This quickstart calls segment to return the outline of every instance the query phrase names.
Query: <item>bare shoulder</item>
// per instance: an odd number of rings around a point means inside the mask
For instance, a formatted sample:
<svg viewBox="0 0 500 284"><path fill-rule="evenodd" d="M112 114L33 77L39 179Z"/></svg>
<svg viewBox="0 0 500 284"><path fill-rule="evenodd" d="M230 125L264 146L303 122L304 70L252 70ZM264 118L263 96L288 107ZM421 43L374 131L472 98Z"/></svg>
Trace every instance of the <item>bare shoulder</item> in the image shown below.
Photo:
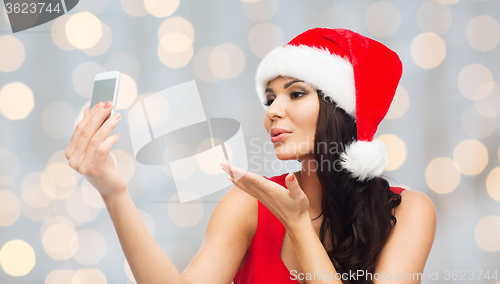
<svg viewBox="0 0 500 284"><path fill-rule="evenodd" d="M395 208L396 224L389 235L385 244L380 253L376 266L376 272L382 271L389 272L394 275L400 272L405 273L422 273L433 244L436 230L436 211L432 200L425 194L419 191L407 189L401 193L401 204ZM407 283L421 283L416 281Z"/></svg>
<svg viewBox="0 0 500 284"><path fill-rule="evenodd" d="M248 245L250 245L255 234L257 228L258 218L258 200L252 196L240 189L236 186L234 186L220 199L218 206L222 208L230 208L226 210L221 209L220 212L235 214L243 226L242 227L248 240Z"/></svg>
<svg viewBox="0 0 500 284"><path fill-rule="evenodd" d="M428 220L432 219L436 219L436 212L435 207L432 201L425 193L418 191L409 189L405 189L401 194L401 204L395 208L395 217L398 218L399 217L404 219L411 218L409 219L418 218L424 218Z"/></svg>
<svg viewBox="0 0 500 284"><path fill-rule="evenodd" d="M182 273L187 283L205 283L209 284L224 283L230 283L233 279L242 262L254 236L256 231L258 219L258 200L237 187L233 186L221 199L216 206L209 220L202 245L193 259Z"/></svg>

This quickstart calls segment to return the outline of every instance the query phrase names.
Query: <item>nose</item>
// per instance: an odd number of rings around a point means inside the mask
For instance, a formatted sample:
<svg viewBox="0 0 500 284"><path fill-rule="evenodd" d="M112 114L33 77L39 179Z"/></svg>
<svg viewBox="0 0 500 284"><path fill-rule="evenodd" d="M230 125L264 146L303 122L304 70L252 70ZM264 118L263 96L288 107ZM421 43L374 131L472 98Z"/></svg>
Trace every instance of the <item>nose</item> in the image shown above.
<svg viewBox="0 0 500 284"><path fill-rule="evenodd" d="M270 106L268 108L266 114L269 118L271 120L272 120L285 117L285 102L283 102L284 96L278 96L278 97L274 99Z"/></svg>

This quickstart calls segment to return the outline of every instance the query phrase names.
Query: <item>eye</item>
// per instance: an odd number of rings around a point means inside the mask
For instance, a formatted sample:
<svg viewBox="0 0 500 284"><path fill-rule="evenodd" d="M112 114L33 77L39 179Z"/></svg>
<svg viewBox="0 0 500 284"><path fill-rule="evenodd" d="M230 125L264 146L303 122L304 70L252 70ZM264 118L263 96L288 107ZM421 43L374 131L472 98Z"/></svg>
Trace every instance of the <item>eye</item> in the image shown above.
<svg viewBox="0 0 500 284"><path fill-rule="evenodd" d="M298 98L302 97L302 96L307 94L307 92L303 92L297 91L296 92L292 92L291 95L292 98ZM273 99L267 99L267 100L264 104L264 105L269 107L272 103L275 100Z"/></svg>
<svg viewBox="0 0 500 284"><path fill-rule="evenodd" d="M291 97L293 97L297 98L301 97L306 94L308 93L304 92L292 92ZM301 95L297 97L296 95Z"/></svg>
<svg viewBox="0 0 500 284"><path fill-rule="evenodd" d="M265 103L264 104L264 105L269 107L272 103L274 100L275 99L267 99Z"/></svg>

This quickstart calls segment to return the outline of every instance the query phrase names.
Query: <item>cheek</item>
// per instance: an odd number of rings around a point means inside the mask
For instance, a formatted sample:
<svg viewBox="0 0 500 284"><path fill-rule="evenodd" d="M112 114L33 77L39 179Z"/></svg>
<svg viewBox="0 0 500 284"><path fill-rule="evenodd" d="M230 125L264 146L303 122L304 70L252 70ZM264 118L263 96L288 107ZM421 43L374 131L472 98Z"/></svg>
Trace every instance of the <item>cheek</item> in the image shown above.
<svg viewBox="0 0 500 284"><path fill-rule="evenodd" d="M313 100L309 100L303 104L301 108L297 113L297 118L296 120L302 131L315 133L319 110L319 102Z"/></svg>

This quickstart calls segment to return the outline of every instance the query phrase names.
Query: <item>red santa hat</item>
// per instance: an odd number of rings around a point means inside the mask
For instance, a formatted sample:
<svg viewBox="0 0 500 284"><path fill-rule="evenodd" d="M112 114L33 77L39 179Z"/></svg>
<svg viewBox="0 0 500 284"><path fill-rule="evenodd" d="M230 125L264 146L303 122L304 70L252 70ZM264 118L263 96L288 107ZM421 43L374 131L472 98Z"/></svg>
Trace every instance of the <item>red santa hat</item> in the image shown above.
<svg viewBox="0 0 500 284"><path fill-rule="evenodd" d="M393 99L397 87L402 74L402 64L397 54L381 43L346 29L315 28L306 31L296 37L284 46L275 48L263 58L258 67L256 74L256 86L259 97L263 104L266 102L265 90L269 81L279 76L292 77L303 80L324 93L325 97L330 97L338 106L355 119L357 128L357 140L347 146L341 154L341 165L351 173L357 180L366 181L383 173L387 163L387 152L384 143L373 138L379 124L385 116Z"/></svg>

